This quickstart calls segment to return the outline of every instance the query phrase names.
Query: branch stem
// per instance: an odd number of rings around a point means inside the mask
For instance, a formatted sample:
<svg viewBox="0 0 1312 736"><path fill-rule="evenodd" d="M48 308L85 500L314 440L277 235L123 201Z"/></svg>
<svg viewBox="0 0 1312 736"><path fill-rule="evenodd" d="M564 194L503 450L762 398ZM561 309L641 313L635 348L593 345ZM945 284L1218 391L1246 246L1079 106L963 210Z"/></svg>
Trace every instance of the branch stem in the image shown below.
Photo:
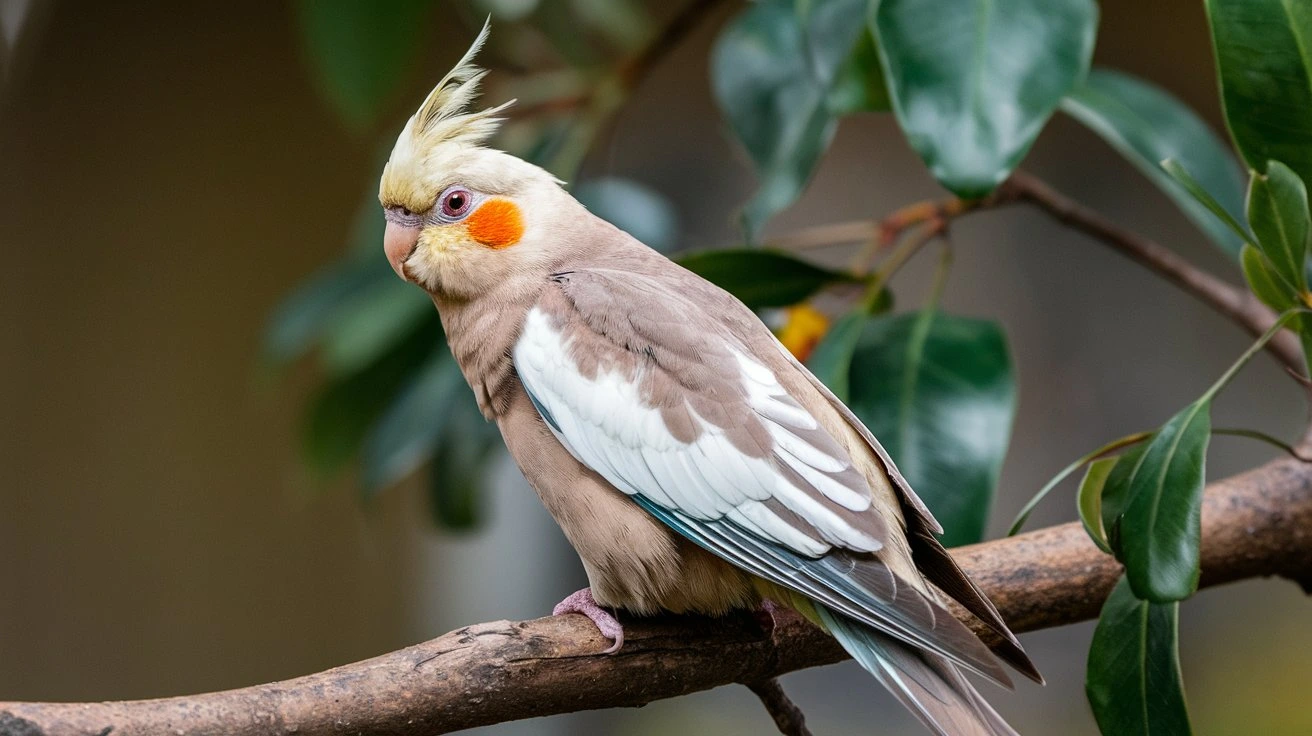
<svg viewBox="0 0 1312 736"><path fill-rule="evenodd" d="M869 273L877 256L894 245L912 227L920 232L902 238L902 245L884 260L876 274L882 284L923 245L950 225L951 221L974 212L996 209L1020 202L1029 203L1065 225L1090 236L1145 267L1206 304L1257 338L1275 323L1276 315L1247 290L1229 283L1201 269L1169 249L1144 236L1121 227L1061 193L1040 179L1018 170L993 193L979 200L950 199L918 202L902 207L878 222L860 221L813 228L772 241L781 247L810 248L853 242L865 243L852 260L851 270L858 275ZM1286 330L1275 335L1264 347L1298 379L1306 372L1303 352L1296 335Z"/></svg>
<svg viewBox="0 0 1312 736"><path fill-rule="evenodd" d="M798 617L784 617L767 632L749 612L722 618L668 617L628 621L625 647L613 656L601 653L610 644L584 616L571 615L520 622L499 621L467 627L425 643L376 658L292 680L222 692L145 701L82 703L0 703L0 730L56 736L91 734L220 733L242 736L293 731L305 736L351 731L402 736L443 733L512 720L588 709L640 705L732 683L759 683L797 669L836 662L845 656L834 640ZM1256 576L1279 575L1312 585L1312 465L1283 457L1247 473L1208 485L1202 512L1202 587ZM993 601L1012 629L1020 633L1094 618L1122 569L1091 542L1078 521L951 551L956 559ZM989 642L997 640L964 610L953 610ZM864 681L851 683L854 693L877 685Z"/></svg>
<svg viewBox="0 0 1312 736"><path fill-rule="evenodd" d="M804 714L783 690L777 678L771 678L764 681L746 685L750 690L756 694L773 720L780 733L784 736L813 736L805 724Z"/></svg>
<svg viewBox="0 0 1312 736"><path fill-rule="evenodd" d="M1144 236L1120 227L1096 212L1060 193L1038 178L1018 170L1002 186L1012 190L1019 199L1033 204L1060 222L1093 237L1149 269L1210 306L1254 336L1260 336L1276 322L1276 315L1245 289L1234 286L1197 267L1171 250ZM1302 376L1305 368L1301 347L1292 332L1283 332L1265 344L1267 350L1290 370Z"/></svg>

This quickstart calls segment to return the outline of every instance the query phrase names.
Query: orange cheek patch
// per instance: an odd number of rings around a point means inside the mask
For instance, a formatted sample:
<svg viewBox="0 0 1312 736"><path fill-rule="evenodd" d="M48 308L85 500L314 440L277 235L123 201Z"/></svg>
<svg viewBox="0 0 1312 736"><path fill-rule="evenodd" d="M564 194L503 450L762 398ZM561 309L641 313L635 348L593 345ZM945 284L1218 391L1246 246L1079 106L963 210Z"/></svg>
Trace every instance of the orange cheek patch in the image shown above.
<svg viewBox="0 0 1312 736"><path fill-rule="evenodd" d="M478 242L490 248L501 249L515 245L522 237L524 230L522 214L517 205L510 200L497 198L488 200L469 216L466 222L469 235Z"/></svg>

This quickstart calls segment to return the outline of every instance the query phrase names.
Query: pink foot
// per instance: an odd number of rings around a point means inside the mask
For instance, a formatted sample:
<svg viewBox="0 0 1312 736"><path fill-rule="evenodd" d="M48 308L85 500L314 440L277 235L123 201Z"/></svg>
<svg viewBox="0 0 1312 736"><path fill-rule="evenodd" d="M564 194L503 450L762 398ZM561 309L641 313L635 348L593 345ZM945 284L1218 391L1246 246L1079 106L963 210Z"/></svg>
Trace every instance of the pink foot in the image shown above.
<svg viewBox="0 0 1312 736"><path fill-rule="evenodd" d="M768 635L773 636L775 629L779 624L779 619L786 614L786 609L767 598L763 598L757 608L753 610L753 614L761 628Z"/></svg>
<svg viewBox="0 0 1312 736"><path fill-rule="evenodd" d="M556 616L572 613L579 613L589 618L604 636L613 640L614 644L603 652L607 654L612 654L616 652L622 647L624 639L622 626L617 619L598 604L589 588L584 588L570 595L554 607L552 614Z"/></svg>

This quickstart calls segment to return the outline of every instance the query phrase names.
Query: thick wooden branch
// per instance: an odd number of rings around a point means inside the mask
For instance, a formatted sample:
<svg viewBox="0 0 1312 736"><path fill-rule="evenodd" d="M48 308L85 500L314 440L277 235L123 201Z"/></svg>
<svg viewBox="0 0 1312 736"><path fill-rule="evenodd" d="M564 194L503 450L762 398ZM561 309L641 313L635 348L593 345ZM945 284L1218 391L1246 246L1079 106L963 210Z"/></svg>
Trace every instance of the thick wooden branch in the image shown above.
<svg viewBox="0 0 1312 736"><path fill-rule="evenodd" d="M407 649L297 679L217 693L142 701L91 703L0 703L0 736L175 734L434 734L517 719L588 709L637 705L732 683L761 683L781 673L842 660L844 654L831 639L795 617L778 621L771 631L763 631L757 617L745 614L718 620L688 617L629 622L624 650L613 656L598 655L609 644L583 616L567 616L520 622L501 621L470 626ZM1257 576L1280 575L1312 588L1312 465L1285 458L1208 487L1203 516L1203 586ZM1093 618L1119 574L1119 566L1091 545L1079 525L1071 523L955 550L955 555L993 599L1016 631L1030 631Z"/></svg>

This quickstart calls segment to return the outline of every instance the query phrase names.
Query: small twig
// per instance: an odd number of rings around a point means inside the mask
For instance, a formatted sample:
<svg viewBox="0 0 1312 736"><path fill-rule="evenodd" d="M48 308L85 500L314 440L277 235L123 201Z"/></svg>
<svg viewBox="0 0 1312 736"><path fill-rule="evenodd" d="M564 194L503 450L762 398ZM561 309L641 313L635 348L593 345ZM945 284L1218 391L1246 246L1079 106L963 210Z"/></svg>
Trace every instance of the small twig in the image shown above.
<svg viewBox="0 0 1312 736"><path fill-rule="evenodd" d="M776 678L771 678L760 682L747 684L748 688L757 695L783 736L811 736L811 731L806 727L804 714L787 695Z"/></svg>
<svg viewBox="0 0 1312 736"><path fill-rule="evenodd" d="M854 256L852 267L858 273L868 272L878 253L892 246L909 228L923 224L937 224L936 234L943 231L952 220L973 211L999 208L1017 201L1016 193L1003 186L981 199L967 200L952 198L940 201L922 201L897 209L876 224L874 236L867 240L865 247Z"/></svg>
<svg viewBox="0 0 1312 736"><path fill-rule="evenodd" d="M989 196L975 200L948 199L940 201L921 201L898 209L878 222L856 222L810 229L774 240L779 246L801 249L858 241L866 243L852 260L851 269L855 274L868 274L877 255L897 243L910 228L921 227L919 234L903 237L903 244L881 264L875 278L882 284L912 255L956 219L970 213L1025 202L1035 206L1063 224L1091 236L1156 273L1213 308L1252 335L1262 335L1275 321L1276 315L1249 292L1208 273L1159 243L1119 226L1093 210L1078 203L1032 175L1018 170ZM1285 330L1267 344L1266 349L1306 386L1303 352L1294 333Z"/></svg>
<svg viewBox="0 0 1312 736"><path fill-rule="evenodd" d="M666 55L680 44L706 15L716 7L722 0L692 0L664 26L662 30L638 54L619 68L620 79L627 89L634 89L658 63Z"/></svg>
<svg viewBox="0 0 1312 736"><path fill-rule="evenodd" d="M613 74L605 75L587 91L544 100L512 108L507 113L509 117L516 119L532 118L538 115L564 113L597 106L599 102L608 110L618 104L606 99L612 97L620 98L637 87L668 53L675 49L709 12L723 0L693 0L671 19L642 49L626 60L620 63ZM616 88L621 95L612 95Z"/></svg>
<svg viewBox="0 0 1312 736"><path fill-rule="evenodd" d="M867 242L878 235L879 224L870 220L852 221L815 226L802 229L771 238L767 243L771 247L786 250L799 251L832 246Z"/></svg>
<svg viewBox="0 0 1312 736"><path fill-rule="evenodd" d="M540 116L573 112L587 103L592 97L592 92L588 92L550 98L527 104L517 104L511 107L505 112L505 116L513 120L521 120Z"/></svg>
<svg viewBox="0 0 1312 736"><path fill-rule="evenodd" d="M1062 223L1090 235L1163 277L1210 306L1255 336L1263 333L1275 322L1276 316L1247 291L1236 287L1204 271L1169 249L1148 238L1123 228L1057 191L1036 177L1017 171L1003 186L1021 199L1035 205ZM1267 350L1291 370L1302 375L1304 363L1301 349L1293 333L1285 331L1267 344Z"/></svg>
<svg viewBox="0 0 1312 736"><path fill-rule="evenodd" d="M569 96L553 104L549 101L533 105L537 113L563 109L576 111L573 121L555 152L546 163L546 168L562 179L572 179L603 127L626 102L630 94L668 53L677 47L697 25L721 0L692 0L638 52L618 65L614 72L601 77L583 94Z"/></svg>

